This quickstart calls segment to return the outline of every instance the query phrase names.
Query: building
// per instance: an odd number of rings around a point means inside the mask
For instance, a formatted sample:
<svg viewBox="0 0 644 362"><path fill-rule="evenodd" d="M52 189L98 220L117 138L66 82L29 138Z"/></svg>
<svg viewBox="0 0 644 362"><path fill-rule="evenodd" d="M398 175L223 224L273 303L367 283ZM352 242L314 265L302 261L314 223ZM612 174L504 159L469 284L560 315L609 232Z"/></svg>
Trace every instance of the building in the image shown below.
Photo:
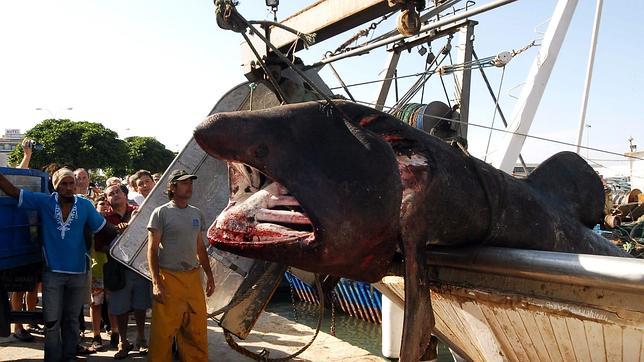
<svg viewBox="0 0 644 362"><path fill-rule="evenodd" d="M25 135L21 133L19 129L5 129L4 135L0 139L0 167L6 167L8 164L8 155L15 147L19 146L21 142Z"/></svg>

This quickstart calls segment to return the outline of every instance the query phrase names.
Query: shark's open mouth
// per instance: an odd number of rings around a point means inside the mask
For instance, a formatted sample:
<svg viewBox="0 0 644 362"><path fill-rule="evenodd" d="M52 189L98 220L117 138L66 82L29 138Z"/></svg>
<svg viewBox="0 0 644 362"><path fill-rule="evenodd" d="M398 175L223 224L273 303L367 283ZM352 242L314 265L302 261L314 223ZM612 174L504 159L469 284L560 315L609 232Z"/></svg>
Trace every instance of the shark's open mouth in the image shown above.
<svg viewBox="0 0 644 362"><path fill-rule="evenodd" d="M244 164L230 162L230 185L231 193L229 205L219 216L208 232L208 239L215 244L246 248L263 247L279 244L299 243L306 245L314 241L314 228L308 216L303 211L299 201L283 186L258 170Z"/></svg>

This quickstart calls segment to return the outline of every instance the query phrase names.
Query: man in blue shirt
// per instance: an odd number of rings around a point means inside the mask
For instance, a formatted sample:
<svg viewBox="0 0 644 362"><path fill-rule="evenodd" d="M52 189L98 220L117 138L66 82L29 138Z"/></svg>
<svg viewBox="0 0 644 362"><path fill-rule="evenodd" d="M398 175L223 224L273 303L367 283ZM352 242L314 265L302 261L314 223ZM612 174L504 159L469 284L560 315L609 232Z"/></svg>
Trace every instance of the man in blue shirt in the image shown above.
<svg viewBox="0 0 644 362"><path fill-rule="evenodd" d="M18 199L18 207L38 210L42 226L44 259L46 264L43 274L43 307L45 327L45 361L60 361L75 360L76 348L79 338L79 328L78 313L88 293L88 251L83 230L87 227L92 233L112 234L113 230L105 229L106 221L95 209L89 200L75 195L75 180L73 172L65 167L53 173L52 182L56 192L49 194L31 192L17 188L0 173L0 188L8 195Z"/></svg>

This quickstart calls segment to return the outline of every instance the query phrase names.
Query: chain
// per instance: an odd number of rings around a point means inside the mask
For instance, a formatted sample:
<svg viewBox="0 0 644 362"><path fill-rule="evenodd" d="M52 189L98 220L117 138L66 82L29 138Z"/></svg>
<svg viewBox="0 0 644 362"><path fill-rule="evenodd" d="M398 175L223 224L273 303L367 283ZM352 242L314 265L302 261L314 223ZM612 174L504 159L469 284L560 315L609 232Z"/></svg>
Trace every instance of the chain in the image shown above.
<svg viewBox="0 0 644 362"><path fill-rule="evenodd" d="M341 44L334 52L328 52L326 56L331 56L336 55L345 51L351 50L356 48L360 46L358 46L349 48L348 46L362 37L367 37L371 31L376 29L381 23L389 18L394 12L384 15L380 20L376 22L372 22L367 28L361 30L346 41Z"/></svg>
<svg viewBox="0 0 644 362"><path fill-rule="evenodd" d="M309 342L297 351L287 356L279 358L269 358L269 351L264 348L258 353L253 352L244 347L237 344L230 332L224 329L224 336L227 343L231 348L239 353L252 359L259 361L282 362L288 361L299 355L311 346L319 333L324 315L324 298L320 298L319 311L318 319L316 329L314 334ZM318 294L323 296L323 291L320 279L319 274L315 274L315 283Z"/></svg>
<svg viewBox="0 0 644 362"><path fill-rule="evenodd" d="M330 294L331 296L331 318L330 335L335 337L336 335L336 312L335 308L336 302L336 295L335 290L331 290Z"/></svg>
<svg viewBox="0 0 644 362"><path fill-rule="evenodd" d="M295 298L294 283L293 283L289 281L290 291L291 302L293 313L293 317L295 322L298 323L298 316L296 303ZM289 269L289 274L290 272L290 267Z"/></svg>
<svg viewBox="0 0 644 362"><path fill-rule="evenodd" d="M513 57L520 54L524 52L532 47L536 46L540 46L540 44L537 44L536 40L533 40L532 42L522 48L521 48L518 50L514 50L512 51L512 55Z"/></svg>

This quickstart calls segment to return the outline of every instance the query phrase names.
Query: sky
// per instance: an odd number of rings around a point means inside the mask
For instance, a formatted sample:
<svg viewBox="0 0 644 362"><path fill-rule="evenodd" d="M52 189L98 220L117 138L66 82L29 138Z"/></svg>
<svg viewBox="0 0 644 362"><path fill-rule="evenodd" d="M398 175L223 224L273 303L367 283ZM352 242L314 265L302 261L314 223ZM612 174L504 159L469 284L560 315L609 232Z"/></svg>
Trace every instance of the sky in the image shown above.
<svg viewBox="0 0 644 362"><path fill-rule="evenodd" d="M155 137L170 149L179 151L190 138L192 131L225 92L244 81L239 47L241 35L217 28L212 1L128 0L60 0L56 1L0 0L0 133L6 128L29 129L44 119L53 117L102 123L123 138L134 135ZM643 96L641 63L643 52L641 41L644 32L637 17L644 12L644 1L605 1L586 120L588 124L582 145L622 153L628 150L628 138L633 137L644 148ZM580 109L596 1L584 0L579 2L567 36L529 133L537 136L576 144ZM555 0L522 0L477 17L475 49L480 58L519 48L541 37L556 4ZM486 72L496 92L501 84L499 104L508 118L511 114L537 50L532 48L510 61L500 84L502 69L488 68ZM386 50L381 50L334 64L347 84L376 79L384 65ZM472 78L471 123L491 126L495 107L476 70ZM522 153L528 163L538 163L556 152L574 148L528 138ZM313 63L364 26L362 26L297 54L308 64ZM581 151L593 164L606 166L606 171L620 174L628 164L625 158L592 151ZM248 19L259 20L273 18L262 0L241 0L238 9ZM470 152L483 160L489 136L487 129L469 127ZM424 59L414 50L400 59L399 74L412 74L423 70ZM435 77L429 81L424 99L446 101L440 81ZM281 1L277 19L282 19L312 1ZM371 102L376 91L374 86L352 87L355 98ZM326 68L320 73L330 86L338 86L337 81ZM378 26L377 33L391 30L392 19ZM490 141L492 150L499 142L501 133L493 132ZM401 80L398 86L403 93L412 80ZM434 53L444 45L444 39L432 44ZM494 127L502 127L497 114ZM394 101L393 91L388 100L389 105Z"/></svg>

